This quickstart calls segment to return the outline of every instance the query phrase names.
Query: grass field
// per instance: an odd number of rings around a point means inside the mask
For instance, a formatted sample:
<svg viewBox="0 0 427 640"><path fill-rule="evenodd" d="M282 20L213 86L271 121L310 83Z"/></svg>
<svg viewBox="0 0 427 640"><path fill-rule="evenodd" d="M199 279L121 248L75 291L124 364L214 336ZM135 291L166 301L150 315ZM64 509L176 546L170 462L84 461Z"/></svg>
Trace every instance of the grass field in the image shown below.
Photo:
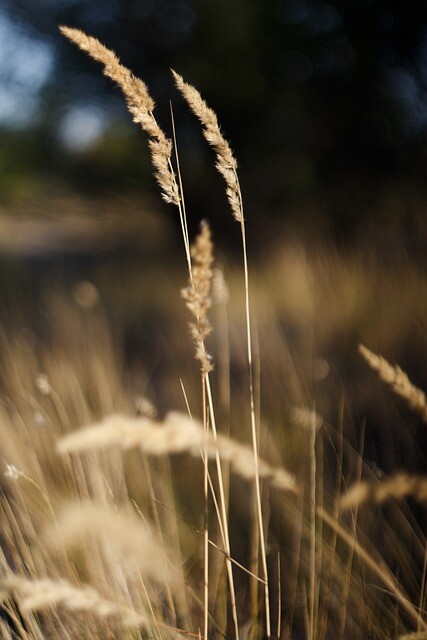
<svg viewBox="0 0 427 640"><path fill-rule="evenodd" d="M243 261L221 249L220 227L203 223L195 239L188 232L182 180L171 143L158 125L148 90L105 47L77 31L64 29L65 34L104 66L104 72L120 86L134 119L148 135L155 174L164 198L177 209L183 240L182 256L171 257L168 251L114 250L116 220L98 236L92 220L81 227L82 217L57 221L53 238L97 242L104 252L81 262L50 257L35 263L21 257L32 241L40 253L48 224L40 220L29 234L25 221L6 222L2 265L1 401L0 554L0 638L198 638L378 639L427 637L426 615L425 460L427 409L424 360L426 274L415 258L396 244L388 253L375 242L341 251L322 241L281 237L252 263L236 162L213 114L194 88L175 75L177 87L199 120L225 184ZM128 235L152 233L161 247L172 232L148 215L129 225ZM379 352L411 373L411 382L402 369L377 356Z"/></svg>

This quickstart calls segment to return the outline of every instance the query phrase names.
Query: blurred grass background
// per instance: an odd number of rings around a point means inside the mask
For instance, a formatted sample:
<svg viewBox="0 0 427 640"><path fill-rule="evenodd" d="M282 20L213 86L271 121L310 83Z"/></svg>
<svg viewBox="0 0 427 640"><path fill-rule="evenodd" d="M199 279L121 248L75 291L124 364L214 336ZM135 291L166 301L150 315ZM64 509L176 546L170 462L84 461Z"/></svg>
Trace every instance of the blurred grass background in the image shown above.
<svg viewBox="0 0 427 640"><path fill-rule="evenodd" d="M57 27L63 23L83 29L117 51L124 64L145 80L158 104L159 122L170 134L172 102L192 237L203 217L211 222L217 267L223 273L229 295L215 295L208 348L214 357L213 387L221 429L247 443L249 418L240 232L229 211L222 184L197 124L173 89L168 67L174 67L199 89L215 110L238 159L247 220L254 329L256 406L262 428L262 453L271 462L287 466L300 479L309 476L308 432L295 420L294 407L315 408L324 423L317 442L318 500L329 507L361 471L364 478L379 479L398 470L423 474L427 451L426 426L382 385L357 354L359 341L401 366L416 384L427 391L427 305L425 179L427 7L423 1L414 0L409 8L396 0L249 0L205 2L191 0L3 0L0 11L0 407L4 428L42 468L46 478L62 491L65 486L53 445L58 431L80 426L114 411L136 414L147 397L163 416L170 409L186 412L183 384L194 415L201 415L200 376L188 330L188 314L179 292L188 280L177 214L160 201L144 136L131 122L118 91L101 76L99 67L60 38ZM419 601L426 510L410 501L360 513L361 533L393 571L413 602ZM355 568L346 629L356 637L389 638L394 617L399 622L387 594ZM282 550L284 576L305 575L308 554L298 552L283 499L265 489L264 498L270 509L269 554ZM180 515L202 528L200 465L179 459L170 463ZM243 564L251 563L250 504L247 485L235 479L231 499L233 553ZM129 458L129 494L137 498L146 491L138 459ZM191 573L202 575L195 532L186 557ZM168 503L163 466L154 462L156 493ZM240 609L249 609L247 578L238 577ZM293 578L283 579L285 618L294 614L288 598ZM55 392L44 396L37 383L44 373ZM303 628L304 605L296 602L296 632ZM325 598L325 607L341 601L333 587ZM322 556L328 588L331 568L326 550ZM22 424L28 439L19 441Z"/></svg>

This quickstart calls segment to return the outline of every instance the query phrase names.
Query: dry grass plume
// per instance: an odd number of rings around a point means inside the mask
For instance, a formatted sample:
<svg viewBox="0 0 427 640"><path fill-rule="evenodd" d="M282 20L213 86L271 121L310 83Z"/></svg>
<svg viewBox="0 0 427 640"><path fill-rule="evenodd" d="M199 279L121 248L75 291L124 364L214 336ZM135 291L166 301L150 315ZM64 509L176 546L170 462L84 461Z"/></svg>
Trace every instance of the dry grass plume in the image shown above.
<svg viewBox="0 0 427 640"><path fill-rule="evenodd" d="M155 104L149 93L145 83L133 75L130 70L121 64L116 54L99 42L96 38L86 35L83 31L64 26L60 26L61 33L65 36L93 59L104 65L103 73L117 84L123 92L129 110L133 117L134 122L140 124L142 129L149 135L149 145L156 178L162 191L162 195L165 201L179 206L180 202L179 189L171 163L172 149L172 143L166 136L158 124L153 113Z"/></svg>
<svg viewBox="0 0 427 640"><path fill-rule="evenodd" d="M376 354L363 345L359 345L359 351L370 367L378 373L380 379L392 389L396 395L402 398L411 409L418 413L423 421L427 423L427 400L424 392L411 383L406 373L397 365L390 364L386 359L381 356Z"/></svg>
<svg viewBox="0 0 427 640"><path fill-rule="evenodd" d="M367 502L372 502L378 504L382 503L389 499L402 500L408 497L411 497L423 503L427 502L427 476L407 475L402 473L394 476L384 481L375 483L371 482L362 482L352 486L347 495L342 498L341 505L343 509L354 508Z"/></svg>
<svg viewBox="0 0 427 640"><path fill-rule="evenodd" d="M202 373L208 373L213 369L211 359L205 348L205 339L212 330L207 314L212 304L211 294L212 276L213 248L210 228L207 222L203 221L201 225L201 229L191 248L192 268L192 278L188 287L181 291L181 295L185 299L187 307L194 317L194 321L190 324L190 332L196 346L196 358L201 364Z"/></svg>
<svg viewBox="0 0 427 640"><path fill-rule="evenodd" d="M90 426L65 436L56 446L61 454L107 449L115 446L124 449L138 448L147 455L158 456L187 453L199 459L203 450L206 436L202 425L182 414L170 412L162 424L146 418L133 418L117 415L106 418L102 423ZM236 474L248 480L253 480L257 476L252 449L221 434L215 437L209 433L207 450L209 458L215 458L218 450L221 459L230 463L231 467ZM260 458L259 463L259 477L270 481L273 486L285 491L296 491L295 478L283 468L274 467Z"/></svg>
<svg viewBox="0 0 427 640"><path fill-rule="evenodd" d="M104 598L91 586L82 586L76 587L66 580L36 579L32 580L14 575L0 580L0 597L4 599L12 595L18 599L22 608L29 611L38 611L54 607L62 607L74 612L87 612L103 619L117 619L123 626L138 627L148 627L148 622L146 617L126 607Z"/></svg>
<svg viewBox="0 0 427 640"><path fill-rule="evenodd" d="M237 171L237 162L231 149L229 144L221 132L216 114L206 103L196 88L185 82L179 74L172 70L176 85L191 109L203 126L203 134L208 143L213 147L216 153L216 167L223 176L226 183L226 190L228 199L234 216L237 221L242 222L243 218L243 208L241 192Z"/></svg>

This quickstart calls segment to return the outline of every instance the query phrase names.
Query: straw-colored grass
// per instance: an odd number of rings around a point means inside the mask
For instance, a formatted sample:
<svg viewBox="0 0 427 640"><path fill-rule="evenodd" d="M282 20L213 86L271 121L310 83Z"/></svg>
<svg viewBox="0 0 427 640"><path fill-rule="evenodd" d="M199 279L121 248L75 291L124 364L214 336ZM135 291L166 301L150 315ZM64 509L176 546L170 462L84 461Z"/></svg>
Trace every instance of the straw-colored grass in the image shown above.
<svg viewBox="0 0 427 640"><path fill-rule="evenodd" d="M126 514L110 507L103 507L87 500L65 506L59 513L54 525L48 533L48 538L52 543L68 548L84 548L88 541L92 544L102 545L104 554L116 554L120 561L121 567L131 574L137 571L147 579L156 581L160 584L178 582L179 571L168 563L172 562L166 551L145 522L141 522L133 512Z"/></svg>
<svg viewBox="0 0 427 640"><path fill-rule="evenodd" d="M174 172L171 167L172 143L166 136L158 124L153 113L155 105L144 82L137 78L125 67L121 64L114 52L105 47L95 38L87 35L81 31L62 26L61 31L66 37L91 56L95 60L103 64L104 68L104 74L115 82L123 92L129 110L133 116L134 122L139 123L144 131L148 134L152 160L157 180L161 188L164 201L179 205L179 191Z"/></svg>
<svg viewBox="0 0 427 640"><path fill-rule="evenodd" d="M418 413L423 421L427 423L427 399L425 393L415 386L409 379L406 373L397 365L392 365L384 358L374 353L363 345L359 345L359 350L361 354L370 367L377 372L380 379L392 389L394 393L403 399L409 407Z"/></svg>
<svg viewBox="0 0 427 640"><path fill-rule="evenodd" d="M78 317L62 296L51 296L52 318L46 332L49 346L38 349L20 329L0 338L2 355L0 419L2 427L0 494L0 636L6 640L86 640L175 637L256 639L267 638L321 640L383 640L427 637L425 610L427 559L425 532L405 500L411 496L424 505L427 499L427 479L409 472L374 481L375 466L364 460L364 421L353 424L350 403L332 363L314 356L314 322L324 322L318 333L330 337L330 316L315 318L315 271L298 255L287 281L280 264L270 260L277 282L278 309L271 309L265 293L267 269L255 274L257 331L253 331L245 219L236 158L221 131L217 116L194 88L173 71L177 88L201 123L204 136L216 153L216 166L224 178L228 200L241 232L244 287L235 293L242 274L215 269L211 228L206 222L190 247L181 170L176 150L167 138L154 116L154 103L145 84L131 73L107 47L78 30L62 27L62 33L103 66L104 74L120 86L134 120L147 132L154 171L164 199L178 207L188 270L188 287L181 293L191 314L190 337L185 332L185 309L179 308L178 285L174 294L153 283L149 295L167 297L162 308L173 321L173 331L161 337L166 346L165 368L174 365L175 372L161 378L159 412L149 398L151 372L142 374L139 361L135 371L121 364L120 341L112 338L105 308L94 310L102 297L92 284L90 306L80 305ZM360 346L361 355L383 380L426 422L426 397L398 367ZM333 314L346 317L363 288L360 268L357 264L351 288L346 280L341 289L350 297L336 300ZM282 336L299 315L301 319L302 359ZM285 321L280 312L284 292L298 305ZM184 354L190 353L192 336L198 372L186 368ZM341 261L334 264L341 278L348 277ZM336 334L343 328L335 317Z"/></svg>
<svg viewBox="0 0 427 640"><path fill-rule="evenodd" d="M65 580L56 581L47 579L31 580L16 575L0 580L0 595L2 599L12 595L17 597L23 610L38 611L54 607L63 607L71 611L88 612L98 617L107 619L116 618L125 626L138 627L147 626L147 620L144 616L103 598L93 587L87 586L76 587Z"/></svg>
<svg viewBox="0 0 427 640"><path fill-rule="evenodd" d="M204 448L205 436L202 424L183 415L174 412L167 415L162 425L147 418L133 418L117 415L108 417L103 423L89 427L68 435L58 443L58 450L61 454L110 448L115 446L124 449L138 448L147 455L158 456L186 453L200 459ZM244 479L256 480L256 472L252 452L250 448L231 439L224 435L220 435L215 439L213 435L208 435L207 457L215 458L218 451L222 460L229 462L233 471ZM270 481L272 485L284 491L296 492L295 478L282 467L275 468L264 460L259 460L258 470L260 477Z"/></svg>
<svg viewBox="0 0 427 640"><path fill-rule="evenodd" d="M402 500L409 496L423 503L427 503L427 477L402 474L398 474L379 483L366 482L362 482L351 487L348 493L343 499L341 503L344 509L353 508L366 502L372 502L380 504L389 499Z"/></svg>
<svg viewBox="0 0 427 640"><path fill-rule="evenodd" d="M213 260L212 252L213 248L210 229L207 223L203 221L200 232L191 248L192 268L189 286L181 290L181 295L186 301L186 305L195 319L190 325L190 331L196 346L196 359L200 362L203 375L212 371L210 357L205 348L205 338L211 333L212 329L207 314L212 304L211 295L212 273L211 267Z"/></svg>

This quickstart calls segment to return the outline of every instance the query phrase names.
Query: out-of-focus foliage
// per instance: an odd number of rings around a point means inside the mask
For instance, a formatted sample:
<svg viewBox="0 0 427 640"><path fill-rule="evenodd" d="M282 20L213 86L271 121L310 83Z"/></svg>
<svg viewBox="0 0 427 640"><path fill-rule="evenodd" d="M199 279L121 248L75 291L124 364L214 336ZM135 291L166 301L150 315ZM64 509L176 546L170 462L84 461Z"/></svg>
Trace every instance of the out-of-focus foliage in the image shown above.
<svg viewBox="0 0 427 640"><path fill-rule="evenodd" d="M52 177L91 190L152 186L148 158L138 130L130 122L117 91L100 74L98 68L58 36L57 26L62 22L88 31L116 50L125 64L146 80L159 106L159 120L170 130L169 100L173 98L190 201L212 217L223 197L196 125L171 87L169 67L175 67L197 86L218 112L225 131L229 132L240 162L245 193L254 211L329 221L342 233L375 216L409 226L419 213L424 190L425 135L427 118L426 91L427 8L422 0L414 0L409 7L396 0L274 0L267 2L248 0L204 2L192 0L4 0L0 12L0 117L2 124L0 160L1 192L5 198L28 191L28 175L39 186L41 176L51 184ZM211 211L206 211L205 192L212 192Z"/></svg>

